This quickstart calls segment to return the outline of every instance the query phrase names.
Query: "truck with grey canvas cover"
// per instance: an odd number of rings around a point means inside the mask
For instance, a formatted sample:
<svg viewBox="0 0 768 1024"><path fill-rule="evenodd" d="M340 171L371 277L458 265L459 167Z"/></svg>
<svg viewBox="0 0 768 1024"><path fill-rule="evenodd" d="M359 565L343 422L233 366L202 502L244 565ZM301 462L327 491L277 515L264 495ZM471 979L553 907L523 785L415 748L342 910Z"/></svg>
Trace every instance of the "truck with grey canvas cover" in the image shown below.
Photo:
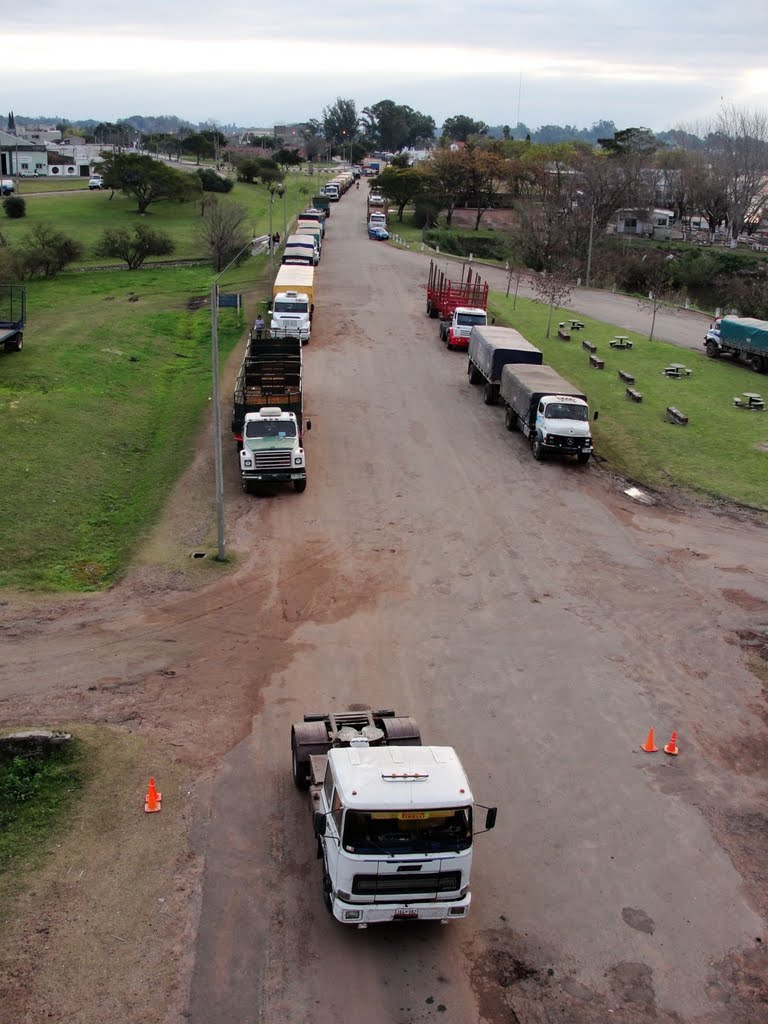
<svg viewBox="0 0 768 1024"><path fill-rule="evenodd" d="M568 382L549 366L515 365L506 364L502 370L499 393L505 408L505 425L508 430L519 430L529 439L534 458L540 462L549 454L575 456L579 463L588 463L593 449L589 418L589 410L585 393Z"/></svg>
<svg viewBox="0 0 768 1024"><path fill-rule="evenodd" d="M543 360L541 351L530 343L514 328L495 326L473 326L469 338L467 374L471 385L484 384L484 400L486 405L494 405L498 401L501 376L504 365L512 364L541 365Z"/></svg>

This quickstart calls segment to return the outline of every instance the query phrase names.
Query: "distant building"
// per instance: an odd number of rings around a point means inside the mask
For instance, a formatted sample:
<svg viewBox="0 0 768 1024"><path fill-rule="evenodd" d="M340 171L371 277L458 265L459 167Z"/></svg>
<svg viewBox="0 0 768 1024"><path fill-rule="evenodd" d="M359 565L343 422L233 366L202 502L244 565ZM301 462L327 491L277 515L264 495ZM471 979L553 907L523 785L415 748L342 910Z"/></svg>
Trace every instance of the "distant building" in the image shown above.
<svg viewBox="0 0 768 1024"><path fill-rule="evenodd" d="M305 136L309 129L306 123L283 125L275 125L273 131L274 138L281 138L286 146L293 146L297 147L302 146L305 140Z"/></svg>
<svg viewBox="0 0 768 1024"><path fill-rule="evenodd" d="M621 209L616 212L616 233L621 234L628 234L652 238L653 237L667 239L671 238L675 217L673 210L663 209L644 210L634 209Z"/></svg>
<svg viewBox="0 0 768 1024"><path fill-rule="evenodd" d="M14 134L0 130L0 176L39 176L47 174L48 162L47 148L44 144L28 141Z"/></svg>

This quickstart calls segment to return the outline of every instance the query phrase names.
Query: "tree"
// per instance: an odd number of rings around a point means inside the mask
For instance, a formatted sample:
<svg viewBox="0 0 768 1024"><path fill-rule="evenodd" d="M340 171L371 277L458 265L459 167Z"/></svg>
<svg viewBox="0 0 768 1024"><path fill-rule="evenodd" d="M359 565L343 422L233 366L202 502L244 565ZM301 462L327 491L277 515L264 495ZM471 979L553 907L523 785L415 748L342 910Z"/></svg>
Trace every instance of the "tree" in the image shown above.
<svg viewBox="0 0 768 1024"><path fill-rule="evenodd" d="M469 194L468 175L468 156L465 150L453 151L444 147L433 152L431 158L425 166L425 173L429 176L428 191L436 199L440 206L447 209L446 223L450 227L453 213L458 204L466 200Z"/></svg>
<svg viewBox="0 0 768 1024"><path fill-rule="evenodd" d="M492 207L497 200L499 184L505 177L507 168L507 162L502 156L494 152L468 146L467 150L468 154L468 182L471 199L476 209L475 230L478 230L483 213Z"/></svg>
<svg viewBox="0 0 768 1024"><path fill-rule="evenodd" d="M145 224L141 223L134 226L132 232L125 228L109 229L105 231L95 248L94 252L97 257L116 258L125 261L130 271L140 268L148 256L163 256L172 255L176 245L168 234L153 229Z"/></svg>
<svg viewBox="0 0 768 1024"><path fill-rule="evenodd" d="M284 170L291 166L300 166L302 162L302 158L296 149L282 148L274 153L273 158L276 163Z"/></svg>
<svg viewBox="0 0 768 1024"><path fill-rule="evenodd" d="M640 309L649 308L651 312L651 325L649 333L649 341L653 340L656 318L659 310L670 298L675 258L674 254L646 253L642 258L646 286L648 290L648 297L638 304Z"/></svg>
<svg viewBox="0 0 768 1024"><path fill-rule="evenodd" d="M150 156L135 154L105 153L102 169L105 187L120 191L136 199L139 213L144 214L151 204L164 201L187 202L196 199L202 190L200 181L196 176L177 170L155 160Z"/></svg>
<svg viewBox="0 0 768 1024"><path fill-rule="evenodd" d="M613 156L619 157L631 155L639 155L648 159L661 147L654 134L650 129L642 127L630 127L616 132L612 138L598 138L597 143L607 152Z"/></svg>
<svg viewBox="0 0 768 1024"><path fill-rule="evenodd" d="M731 232L731 247L736 248L738 235L745 229L749 222L759 218L768 199L768 114L763 110L752 111L729 104L725 104L718 115L714 132L708 139L709 152L725 181L729 204L728 212Z"/></svg>
<svg viewBox="0 0 768 1024"><path fill-rule="evenodd" d="M71 263L83 258L85 252L83 244L44 224L36 226L23 240L21 247L17 250L16 255L20 275L24 278L41 277L53 277Z"/></svg>
<svg viewBox="0 0 768 1024"><path fill-rule="evenodd" d="M361 117L362 126L373 148L395 152L403 148L422 145L434 138L435 130L434 119L406 105L400 105L391 100L383 100L363 109Z"/></svg>
<svg viewBox="0 0 768 1024"><path fill-rule="evenodd" d="M196 164L200 164L201 157L212 157L214 153L214 145L213 140L203 133L196 133L189 136L184 140L183 147L183 151L187 152L196 157Z"/></svg>
<svg viewBox="0 0 768 1024"><path fill-rule="evenodd" d="M273 159L264 157L240 157L234 161L239 180L248 183L261 183L267 185L280 182L284 179L284 173Z"/></svg>
<svg viewBox="0 0 768 1024"><path fill-rule="evenodd" d="M402 223L404 207L414 201L424 189L425 183L425 177L423 173L417 170L408 168L402 169L388 167L371 181L371 188L375 188L386 198L392 201L398 207L398 220Z"/></svg>
<svg viewBox="0 0 768 1024"><path fill-rule="evenodd" d="M546 302L549 307L549 313L546 334L549 339L554 308L561 306L567 301L570 296L572 284L572 277L566 267L558 267L548 271L543 271L533 279L533 285L538 301Z"/></svg>
<svg viewBox="0 0 768 1024"><path fill-rule="evenodd" d="M446 119L442 127L442 137L444 140L461 141L466 142L469 137L473 135L485 135L488 131L488 126L482 121L477 121L466 115L458 115Z"/></svg>
<svg viewBox="0 0 768 1024"><path fill-rule="evenodd" d="M356 106L354 99L346 99L338 98L333 104L323 109L323 129L326 140L332 144L339 145L345 142L350 142L355 138L358 128L358 118Z"/></svg>
<svg viewBox="0 0 768 1024"><path fill-rule="evenodd" d="M247 208L241 204L228 201L219 201L216 197L210 196L202 217L199 222L198 233L201 241L208 251L215 271L219 272L233 260L239 252L245 249L251 236L246 226L249 214Z"/></svg>

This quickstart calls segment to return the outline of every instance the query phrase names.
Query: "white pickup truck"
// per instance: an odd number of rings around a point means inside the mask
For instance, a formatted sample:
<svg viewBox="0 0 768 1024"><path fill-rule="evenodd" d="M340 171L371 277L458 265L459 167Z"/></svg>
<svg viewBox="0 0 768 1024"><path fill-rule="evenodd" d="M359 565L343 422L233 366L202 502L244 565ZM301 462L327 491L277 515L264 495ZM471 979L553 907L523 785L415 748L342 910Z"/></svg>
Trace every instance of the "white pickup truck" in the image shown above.
<svg viewBox="0 0 768 1024"><path fill-rule="evenodd" d="M89 178L88 185L89 190L98 190L103 189L104 185L102 175L98 174L94 174Z"/></svg>

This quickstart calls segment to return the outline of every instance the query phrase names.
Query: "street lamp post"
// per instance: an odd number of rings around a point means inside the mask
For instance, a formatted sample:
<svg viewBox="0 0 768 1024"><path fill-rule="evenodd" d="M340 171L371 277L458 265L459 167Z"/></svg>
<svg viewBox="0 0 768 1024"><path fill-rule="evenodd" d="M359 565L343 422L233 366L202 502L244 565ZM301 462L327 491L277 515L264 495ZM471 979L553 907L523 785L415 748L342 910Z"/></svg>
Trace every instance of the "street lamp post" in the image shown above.
<svg viewBox="0 0 768 1024"><path fill-rule="evenodd" d="M273 205L275 196L284 197L286 191L282 185L278 185L275 189L270 189L269 218L269 267L270 289L273 281L273 259L274 255L273 234Z"/></svg>
<svg viewBox="0 0 768 1024"><path fill-rule="evenodd" d="M215 483L215 508L217 527L217 561L226 561L223 491L223 460L220 409L219 362L218 326L219 290L218 282L223 275L240 257L246 250L254 244L255 239L251 239L213 280L211 284L211 333L213 428Z"/></svg>

